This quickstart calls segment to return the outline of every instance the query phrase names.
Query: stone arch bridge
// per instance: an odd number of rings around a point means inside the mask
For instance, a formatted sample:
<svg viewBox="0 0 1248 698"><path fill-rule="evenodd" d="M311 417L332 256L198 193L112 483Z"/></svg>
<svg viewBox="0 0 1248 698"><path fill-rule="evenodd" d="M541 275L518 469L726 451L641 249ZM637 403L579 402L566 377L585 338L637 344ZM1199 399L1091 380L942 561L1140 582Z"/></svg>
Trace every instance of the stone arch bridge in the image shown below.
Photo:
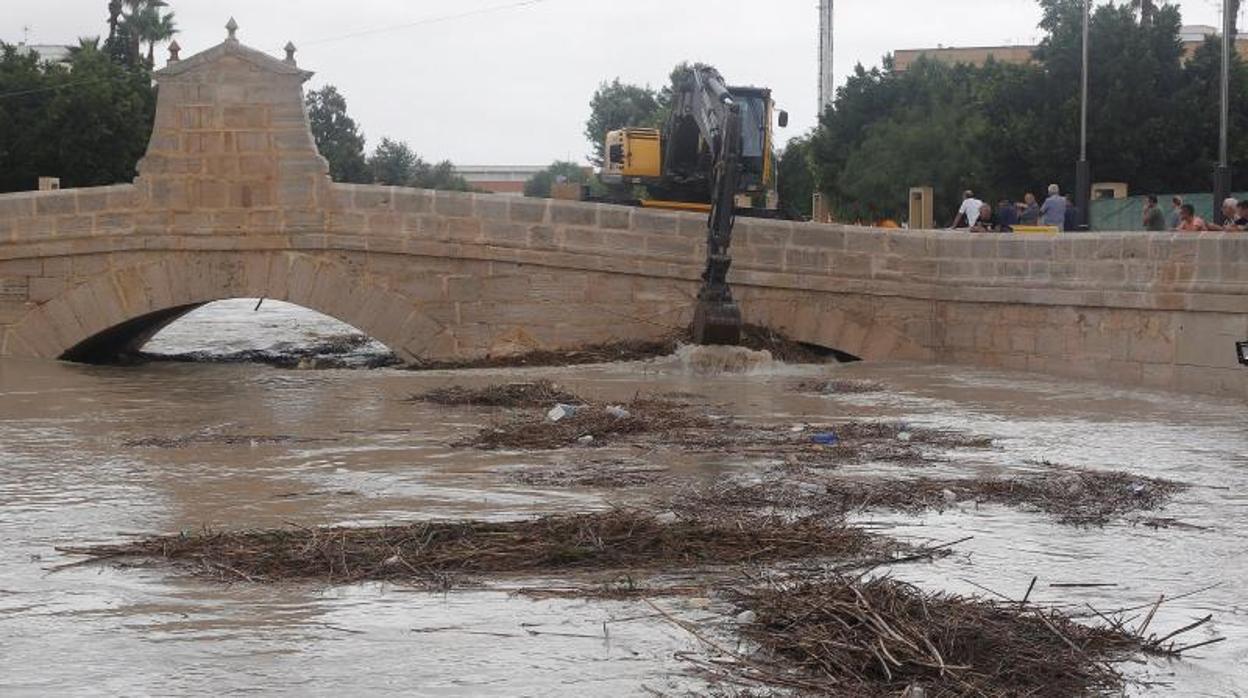
<svg viewBox="0 0 1248 698"><path fill-rule="evenodd" d="M286 300L340 319L379 339L406 361L458 358L667 335L688 324L703 265L705 220L701 216L568 202L333 183L310 133L301 88L311 74L297 67L291 46L284 61L244 46L232 34L223 44L158 70L159 96L154 133L135 182L112 187L0 195L0 356L96 361L136 349L170 322L205 303L239 296ZM1248 380L1235 363L1233 341L1248 337L1248 235L1099 234L1037 238L924 231L878 231L851 227L745 220L739 221L732 280L748 321L782 331L795 339L871 360L929 361L1018 369L1195 392L1245 395Z"/></svg>

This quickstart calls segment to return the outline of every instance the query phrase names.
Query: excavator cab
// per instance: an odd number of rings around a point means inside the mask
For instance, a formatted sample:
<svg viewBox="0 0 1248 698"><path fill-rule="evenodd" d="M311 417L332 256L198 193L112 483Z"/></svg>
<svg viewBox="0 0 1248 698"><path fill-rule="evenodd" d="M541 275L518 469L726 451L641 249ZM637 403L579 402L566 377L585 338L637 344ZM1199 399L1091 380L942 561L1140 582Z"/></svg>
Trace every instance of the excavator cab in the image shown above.
<svg viewBox="0 0 1248 698"><path fill-rule="evenodd" d="M770 91L765 89L732 87L730 91L741 111L742 129L742 145L741 154L742 173L738 193L752 198L767 191L771 178L774 156L772 150L772 113L773 107Z"/></svg>
<svg viewBox="0 0 1248 698"><path fill-rule="evenodd" d="M600 177L607 184L644 186L651 194L646 206L687 210L708 211L710 205L714 154L693 114L677 114L661 129L631 127L608 132L605 142L605 159ZM747 210L775 209L775 163L773 123L784 129L788 123L788 112L776 111L770 89L750 87L728 87L729 94L740 109L742 123L741 146L741 174L737 194Z"/></svg>

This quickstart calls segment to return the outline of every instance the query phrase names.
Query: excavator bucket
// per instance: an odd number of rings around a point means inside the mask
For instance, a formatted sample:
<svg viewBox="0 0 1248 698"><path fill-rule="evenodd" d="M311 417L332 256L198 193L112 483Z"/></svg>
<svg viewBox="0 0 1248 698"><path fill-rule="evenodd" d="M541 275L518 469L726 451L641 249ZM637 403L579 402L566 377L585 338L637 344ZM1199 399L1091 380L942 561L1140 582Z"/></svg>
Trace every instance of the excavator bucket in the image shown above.
<svg viewBox="0 0 1248 698"><path fill-rule="evenodd" d="M693 342L700 345L738 346L741 342L743 321L740 308L735 301L700 299L695 310L693 326Z"/></svg>

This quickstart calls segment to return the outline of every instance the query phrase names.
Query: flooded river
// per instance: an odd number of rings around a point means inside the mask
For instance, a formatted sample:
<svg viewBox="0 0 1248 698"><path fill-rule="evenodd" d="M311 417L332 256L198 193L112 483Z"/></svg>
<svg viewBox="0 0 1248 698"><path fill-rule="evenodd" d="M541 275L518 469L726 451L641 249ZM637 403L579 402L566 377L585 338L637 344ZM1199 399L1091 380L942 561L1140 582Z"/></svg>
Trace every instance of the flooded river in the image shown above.
<svg viewBox="0 0 1248 698"><path fill-rule="evenodd" d="M531 601L499 589L432 594L375 584L352 587L220 585L155 566L60 566L80 560L55 551L56 546L117 542L131 536L201 529L388 523L433 518L511 519L539 513L597 510L629 498L627 492L529 488L506 478L509 469L564 462L570 454L515 454L452 450L446 445L496 418L496 413L404 402L412 394L453 383L480 385L519 378L551 377L585 397L624 401L639 392L693 392L747 419L790 424L846 418L899 420L992 436L1000 447L921 469L923 475L956 476L1034 469L1041 461L1171 478L1195 485L1160 514L1186 525L1161 530L1130 522L1095 528L1062 527L1043 515L974 505L919 517L873 514L859 518L903 540L947 542L973 535L948 559L893 570L926 588L1021 597L1034 575L1040 578L1033 600L1115 609L1206 589L1163 606L1153 627L1176 629L1211 612L1216 619L1189 641L1227 637L1181 662L1148 662L1131 673L1157 684L1140 695L1248 697L1248 403L1115 389L1023 375L915 365L777 366L745 375L699 377L674 360L592 367L415 374L394 369L294 371L251 365L159 363L122 369L0 359L0 695L247 693L318 695L638 695L700 691L676 653L700 650L696 640L637 602ZM149 346L148 351L229 353L321 339L351 330L289 306L241 301L210 306L172 326ZM792 393L796 379L833 375L882 382L885 393L828 397ZM708 478L759 466L723 454L663 462L683 478ZM727 623L714 605L665 599L663 607L680 617L713 626ZM1117 585L1092 588L1054 588L1068 583ZM891 476L915 469L880 465ZM384 348L365 344L360 353L383 354Z"/></svg>

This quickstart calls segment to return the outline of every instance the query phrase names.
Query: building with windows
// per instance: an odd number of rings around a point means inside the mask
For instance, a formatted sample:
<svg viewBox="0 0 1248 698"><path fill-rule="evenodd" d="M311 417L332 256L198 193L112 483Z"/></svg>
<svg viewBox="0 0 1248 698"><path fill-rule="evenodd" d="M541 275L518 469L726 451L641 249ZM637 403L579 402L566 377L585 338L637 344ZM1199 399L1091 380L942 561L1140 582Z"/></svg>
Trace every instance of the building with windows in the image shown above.
<svg viewBox="0 0 1248 698"><path fill-rule="evenodd" d="M51 63L68 63L71 55L71 47L62 45L28 45L23 42L16 45L16 53L20 56L24 56L33 53L37 53L43 61Z"/></svg>
<svg viewBox="0 0 1248 698"><path fill-rule="evenodd" d="M485 165L481 166L456 166L456 173L463 177L473 188L490 193L523 196L525 183L536 174L545 170L547 166L508 166Z"/></svg>

